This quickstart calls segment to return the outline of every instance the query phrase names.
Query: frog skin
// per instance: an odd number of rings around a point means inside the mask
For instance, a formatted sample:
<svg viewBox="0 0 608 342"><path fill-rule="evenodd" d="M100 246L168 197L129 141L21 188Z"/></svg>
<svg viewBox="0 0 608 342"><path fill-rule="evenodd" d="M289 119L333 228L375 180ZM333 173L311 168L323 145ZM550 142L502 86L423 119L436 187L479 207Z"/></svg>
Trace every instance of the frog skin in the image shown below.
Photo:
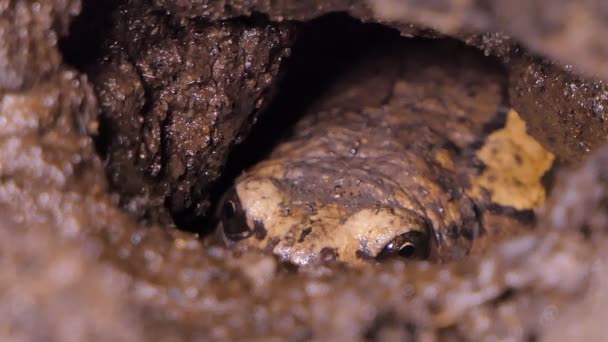
<svg viewBox="0 0 608 342"><path fill-rule="evenodd" d="M474 240L485 233L479 210L487 205L487 196L472 196L468 189L470 176L479 174L482 168L473 154L489 131L505 125L507 109L505 105L500 73L468 67L461 61L446 65L433 64L432 57L426 65L402 63L390 82L390 98L371 102L372 106L335 106L340 103L351 104L358 101L361 86L373 96L374 88L383 88L372 81L367 85L351 83L336 88L337 97L315 107L297 123L292 137L275 148L270 156L242 174L222 200L219 229L224 240L230 245L267 250L277 255L283 260L300 265L331 261L357 265L373 260L398 257L448 261L465 257L471 249Z"/></svg>

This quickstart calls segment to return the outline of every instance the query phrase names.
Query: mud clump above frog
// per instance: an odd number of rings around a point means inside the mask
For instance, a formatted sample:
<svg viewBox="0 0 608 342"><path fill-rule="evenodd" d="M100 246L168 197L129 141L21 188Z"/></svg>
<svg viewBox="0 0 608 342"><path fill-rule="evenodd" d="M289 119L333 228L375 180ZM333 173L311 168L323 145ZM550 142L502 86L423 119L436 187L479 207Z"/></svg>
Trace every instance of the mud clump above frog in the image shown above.
<svg viewBox="0 0 608 342"><path fill-rule="evenodd" d="M276 254L283 260L300 265L335 261L355 266L386 258L427 259L443 262L460 259L472 253L482 252L499 239L516 234L532 227L535 209L546 199L542 178L551 168L555 157L527 134L525 124L516 112L510 108L505 89L505 78L500 68L473 52L460 55L447 63L441 56L448 53L449 44L428 43L403 44L354 69L348 78L331 85L330 95L316 102L293 128L293 134L274 149L269 157L243 173L224 197L219 209L218 237L233 247L262 249Z"/></svg>
<svg viewBox="0 0 608 342"><path fill-rule="evenodd" d="M88 68L99 98L102 111L100 118L100 151L106 162L106 172L113 188L120 193L120 205L135 216L149 222L159 222L169 225L181 217L189 217L193 222L205 215L210 205L209 196L210 188L220 175L227 154L231 147L246 135L267 102L283 59L289 55L292 37L289 24L274 24L259 18L226 21L215 23L177 18L148 5L146 1L137 0L124 3L113 12L112 18L117 24L109 33L102 45L100 58Z"/></svg>

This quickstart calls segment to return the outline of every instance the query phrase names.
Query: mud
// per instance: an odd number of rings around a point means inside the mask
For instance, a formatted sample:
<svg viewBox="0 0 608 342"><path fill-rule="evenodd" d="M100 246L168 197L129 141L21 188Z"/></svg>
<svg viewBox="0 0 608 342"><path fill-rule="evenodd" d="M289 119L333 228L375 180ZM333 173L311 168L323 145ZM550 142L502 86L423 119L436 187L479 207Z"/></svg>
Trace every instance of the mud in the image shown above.
<svg viewBox="0 0 608 342"><path fill-rule="evenodd" d="M529 126L530 133L553 151L563 164L578 164L592 152L605 144L608 133L608 86L602 81L590 82L583 79L572 72L571 68L563 69L550 64L545 60L535 59L528 56L512 59L510 78L510 95L513 107L519 110Z"/></svg>
<svg viewBox="0 0 608 342"><path fill-rule="evenodd" d="M62 62L60 54L56 47L60 36L67 35L71 19L80 13L80 0L63 0L39 2L4 0L0 2L0 40L4 43L0 44L0 89L6 89L15 91L25 90L58 70Z"/></svg>
<svg viewBox="0 0 608 342"><path fill-rule="evenodd" d="M213 2L178 0L153 0L154 4L182 17L199 16L216 20L246 15L257 12L267 14L272 20L308 20L332 12L344 12L367 21L379 21L399 29L406 36L423 34L428 35L449 35L468 41L480 43L483 49L492 49L503 52L518 49L516 42L523 43L529 50L539 53L565 65L572 64L590 76L608 77L608 71L605 61L608 46L602 36L607 27L608 12L606 4L600 0L588 0L573 2L562 0L519 0L515 1L493 0L484 1L464 0L436 0L420 2L413 0L318 0L304 2L290 1L279 1L275 2L259 1L227 0ZM508 36L516 38L511 40Z"/></svg>
<svg viewBox="0 0 608 342"><path fill-rule="evenodd" d="M0 35L11 32L2 40L0 70L0 260L0 335L7 340L184 340L211 340L249 338L308 340L448 339L453 340L477 340L485 338L540 339L601 338L605 313L606 270L606 147L600 148L605 127L604 84L575 76L573 71L539 62L511 46L487 43L488 51L500 55L512 80L508 86L513 106L530 125L530 132L569 167L558 170L549 200L534 231L491 247L483 254L446 265L390 261L356 270L336 266L296 267L283 264L270 255L253 251L243 254L212 245L204 238L166 226L140 224L135 216L121 209L121 197L113 194L95 140L104 128L96 118L108 109L87 76L61 62L57 37L65 34L69 19L78 12L79 2L43 2L0 1ZM595 64L596 49L569 44L566 38L558 49L539 44L536 48L545 55L582 56L578 68L602 74L602 66ZM361 32L337 20L338 25L317 26L315 41L330 33L353 37ZM296 72L304 89L313 88L309 80L328 79L308 72L326 73L327 69L309 67L306 72ZM233 22L212 23L207 29L233 38L240 28ZM279 92L276 98L299 99L300 103L314 103L304 90L292 90L292 96ZM313 49L294 47L293 51L311 51L301 59L318 61L319 53ZM531 43L536 31L531 27L515 38ZM123 65L126 71L138 65L107 60L110 70ZM334 39L324 43L345 52L341 58L352 52ZM348 80L349 66L338 62L328 69L342 67L340 76ZM453 7L442 8L448 17L461 18ZM137 58L138 54L117 50L116 55ZM249 123L251 112L244 111L239 120ZM363 35L350 39L365 48ZM539 118L555 114L548 126ZM256 112L250 96L244 106ZM132 76L127 71L115 76L119 80ZM331 88L317 87L318 93L331 93ZM303 37L315 29L301 27ZM344 106L357 106L357 101L349 99ZM441 55L451 61L456 52ZM154 12L140 16L165 17ZM558 32L571 32L570 24ZM230 87L218 93L233 94ZM321 60L330 60L330 54L323 54ZM270 19L280 16L280 8ZM170 95L171 103L181 103ZM310 8L312 17L319 9ZM590 149L585 156L580 148Z"/></svg>
<svg viewBox="0 0 608 342"><path fill-rule="evenodd" d="M289 25L269 23L262 19L236 20L210 24L188 20L177 20L135 1L117 8L113 14L113 21L118 23L105 42L101 57L89 72L96 87L102 113L100 119L102 142L108 176L113 187L120 195L120 204L134 215L169 224L172 216L178 218L189 216L193 220L202 218L208 212L210 187L220 175L228 152L233 144L237 144L247 135L259 112L266 104L283 59L288 56L291 39Z"/></svg>

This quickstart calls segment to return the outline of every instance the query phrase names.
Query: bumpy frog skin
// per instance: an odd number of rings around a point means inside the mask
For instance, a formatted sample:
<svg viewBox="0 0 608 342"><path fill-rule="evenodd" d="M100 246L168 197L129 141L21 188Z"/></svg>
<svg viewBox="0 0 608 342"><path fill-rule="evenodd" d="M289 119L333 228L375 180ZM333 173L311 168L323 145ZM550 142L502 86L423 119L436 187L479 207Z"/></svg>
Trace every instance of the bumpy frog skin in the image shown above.
<svg viewBox="0 0 608 342"><path fill-rule="evenodd" d="M271 180L253 180L239 184L230 199L225 202L224 215L234 206L248 209L246 214L237 218L253 229L242 230L243 225L224 225L225 236L231 240L246 239L251 246L271 249L285 259L297 264L307 264L319 260L342 259L342 256L367 257L380 257L394 253L409 257L426 257L429 231L425 220L409 210L392 207L383 207L362 209L345 219L338 205L332 204L316 207L306 207L305 202L291 202L289 210L282 204L290 201L287 194L274 185ZM273 229L269 232L265 227ZM251 234L254 238L248 239Z"/></svg>
<svg viewBox="0 0 608 342"><path fill-rule="evenodd" d="M491 182L473 182L484 169L474 152L487 135L505 125L508 109L504 106L499 73L472 69L457 62L447 66L428 65L424 67L413 68L404 63L391 71L396 75L388 88L392 96L371 106L362 106L358 109L334 104L358 102L360 84L338 86L337 97L313 108L314 112L305 116L295 127L295 136L276 147L271 156L240 176L223 200L220 229L225 240L231 244L267 250L285 260L299 265L335 260L353 265L394 256L444 261L458 259L468 254L474 240L485 233L480 210L486 207L493 191ZM370 94L387 84L375 84L373 78L368 87ZM471 190L471 183L484 185Z"/></svg>

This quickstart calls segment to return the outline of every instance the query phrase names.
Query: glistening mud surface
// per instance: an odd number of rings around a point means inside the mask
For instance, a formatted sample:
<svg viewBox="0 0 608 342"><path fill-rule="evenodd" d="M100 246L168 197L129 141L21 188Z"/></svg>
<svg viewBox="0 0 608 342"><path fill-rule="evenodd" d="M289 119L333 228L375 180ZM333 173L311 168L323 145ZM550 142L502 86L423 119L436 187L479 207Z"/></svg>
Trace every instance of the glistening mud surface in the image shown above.
<svg viewBox="0 0 608 342"><path fill-rule="evenodd" d="M97 100L85 76L51 59L51 68L28 76L28 68L11 67L15 74L28 80L22 88L3 85L0 91L0 237L2 272L0 276L0 335L7 340L82 340L219 339L252 337L301 340L312 339L327 340L426 339L435 337L456 340L511 336L516 339L565 338L564 329L575 338L601 337L606 304L606 211L605 149L594 153L587 162L560 177L544 214L535 231L494 247L479 256L445 266L394 261L350 271L337 266L304 267L297 270L279 263L274 257L253 251L240 255L202 243L192 235L156 226L144 227L118 208L118 200L110 194L102 165L89 134L96 131ZM34 24L44 15L36 15L33 21L0 21L0 26L22 29L25 36L8 36L12 46L18 46L18 38L27 37L56 53L51 24L40 29ZM45 6L25 6L23 2L1 1L2 19L15 13L15 2L26 7L17 13L23 18ZM61 1L48 1L48 17L60 23L68 16ZM594 100L585 92L576 92L572 100L583 105L576 108L583 114ZM516 108L524 119L539 102L531 102ZM574 122L594 127L592 119L582 115ZM585 134L572 137L573 142L588 144ZM43 61L26 62L7 49L14 61L29 64ZM360 43L352 31L345 31L355 42ZM451 61L457 51L442 56ZM548 92L548 100L560 92ZM523 82L531 87L535 78Z"/></svg>
<svg viewBox="0 0 608 342"><path fill-rule="evenodd" d="M112 14L116 26L103 43L102 56L89 68L100 102L101 144L110 183L120 195L120 204L132 214L150 221L159 221L170 225L172 217L199 221L208 213L210 188L222 172L228 150L247 135L252 124L256 122L259 112L266 104L283 59L288 56L291 43L290 25L270 23L263 19L234 20L213 24L192 20L178 20L164 13L155 11L141 1L135 1L117 8Z"/></svg>

